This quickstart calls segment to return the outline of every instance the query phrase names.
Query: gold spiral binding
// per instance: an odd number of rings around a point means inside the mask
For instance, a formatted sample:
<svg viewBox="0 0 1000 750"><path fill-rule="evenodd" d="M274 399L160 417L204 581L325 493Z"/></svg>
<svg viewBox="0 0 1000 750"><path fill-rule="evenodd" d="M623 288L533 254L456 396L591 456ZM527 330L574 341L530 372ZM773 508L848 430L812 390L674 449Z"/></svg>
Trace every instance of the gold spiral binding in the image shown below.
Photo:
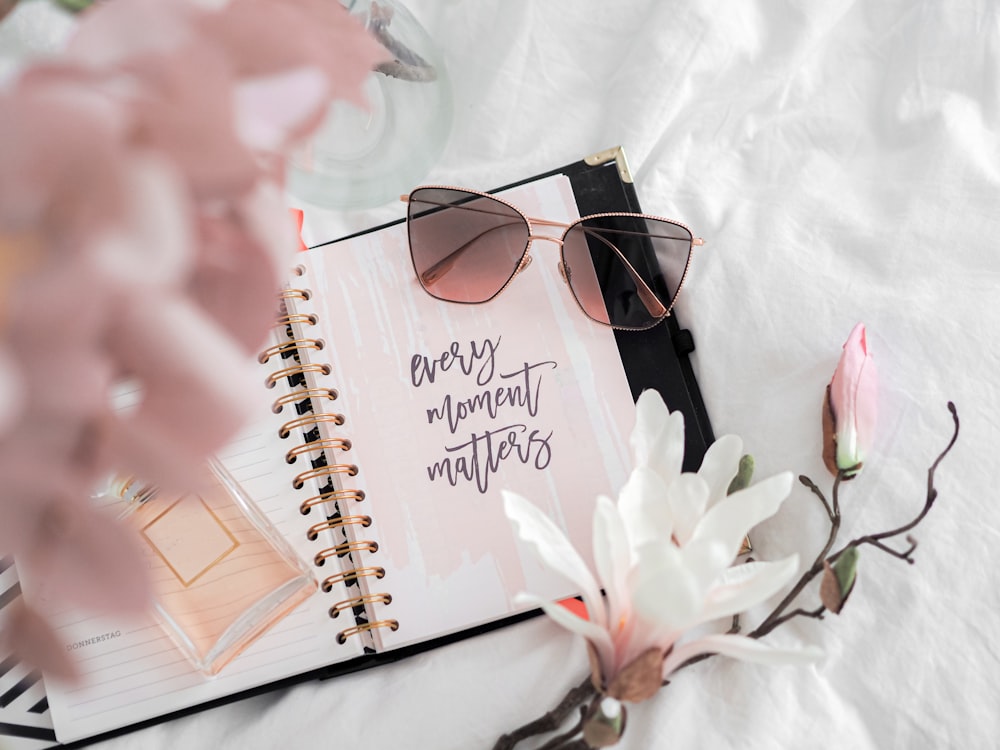
<svg viewBox="0 0 1000 750"><path fill-rule="evenodd" d="M298 324L316 326L319 317L314 314L290 313L276 317L272 327L283 327L294 324Z"/></svg>
<svg viewBox="0 0 1000 750"><path fill-rule="evenodd" d="M290 392L276 399L271 406L274 413L280 413L283 409L284 405L295 403L312 398L324 398L328 400L336 400L339 396L338 392L334 389L330 388L309 388Z"/></svg>
<svg viewBox="0 0 1000 750"><path fill-rule="evenodd" d="M321 588L324 593L328 593L338 584L356 580L363 577L373 577L377 579L382 579L385 575L385 569L380 566L370 566L368 567L356 568L339 572L326 578L321 584Z"/></svg>
<svg viewBox="0 0 1000 750"><path fill-rule="evenodd" d="M357 625L345 629L339 632L336 638L338 644L344 645L349 638L360 633L380 628L388 628L392 631L399 630L399 624L397 620L393 619L386 619Z"/></svg>
<svg viewBox="0 0 1000 750"><path fill-rule="evenodd" d="M353 609L354 607L377 603L389 605L393 599L389 593L376 593L374 594L367 594L354 598L338 602L331 606L328 613L331 618L337 618L342 611Z"/></svg>
<svg viewBox="0 0 1000 750"><path fill-rule="evenodd" d="M322 422L328 422L339 426L345 423L344 415L340 414L320 413L312 413L297 418L285 423L279 428L278 433L279 437L284 439L288 437L294 429L318 424Z"/></svg>
<svg viewBox="0 0 1000 750"><path fill-rule="evenodd" d="M366 495L364 490L350 489L327 491L309 498L300 504L300 513L304 515L310 512L311 508L331 501L336 502L343 500L353 500L356 502L361 502L365 500Z"/></svg>
<svg viewBox="0 0 1000 750"><path fill-rule="evenodd" d="M319 533L323 531L341 527L348 525L358 525L362 527L368 527L373 523L370 515L356 514L354 515L344 515L327 519L310 527L306 533L307 538L311 541L315 541L318 537Z"/></svg>
<svg viewBox="0 0 1000 750"><path fill-rule="evenodd" d="M298 351L304 349L309 349L322 350L325 346L324 342L318 339L303 338L301 339L293 339L273 345L262 352L258 355L258 361L262 364L267 363L271 357L293 351Z"/></svg>
<svg viewBox="0 0 1000 750"><path fill-rule="evenodd" d="M293 489L301 489L307 480L327 476L332 476L336 474L345 474L349 476L355 476L358 472L358 467L354 464L332 464L324 466L315 467L298 474L292 482Z"/></svg>
<svg viewBox="0 0 1000 750"><path fill-rule="evenodd" d="M370 540L363 540L359 541L350 541L331 547L323 549L314 556L314 563L318 566L322 566L328 558L345 555L350 552L357 552L366 551L372 553L377 552L378 548L378 543Z"/></svg>
<svg viewBox="0 0 1000 750"><path fill-rule="evenodd" d="M296 458L300 455L314 451L335 450L347 451L351 449L352 445L351 440L343 438L321 438L294 447L286 453L286 462L290 464L295 462Z"/></svg>
<svg viewBox="0 0 1000 750"><path fill-rule="evenodd" d="M302 381L304 375L330 376L332 369L329 364L308 362L306 356L299 357L299 353L309 349L321 351L326 344L319 338L296 338L297 326L317 326L319 318L316 314L296 312L285 307L284 300L310 300L313 294L307 289L285 289L280 294L282 311L274 322L274 328L285 330L288 339L267 348L259 354L258 360L262 365L279 356L286 362L265 379L266 388L273 388L287 378L292 385L311 385L277 396L272 405L272 411L279 414L286 405L297 404L299 414L285 422L278 430L278 436L283 439L290 437L294 430L302 429L304 441L286 451L286 462L293 463L301 456L329 456L338 450L346 452L352 449L352 441L346 438L323 437L314 429L325 423L339 426L345 423L344 415L322 411L317 403L310 412L303 413L303 403L312 400L335 400L340 396L334 388L312 387L312 380ZM328 558L347 557L341 568L324 579L321 585L323 591L329 593L339 584L355 582L362 578L383 579L386 570L380 566L358 566L357 561L360 554L378 552L377 541L352 539L346 532L338 532L335 546L326 547L315 554L314 565L323 566ZM322 532L348 527L365 528L372 524L372 516L361 514L340 514L340 503L364 501L365 491L354 489L333 489L327 482L327 488L300 503L300 511L304 516L315 506L333 502L338 509L337 514L312 525L306 532L307 540L316 541ZM356 476L359 470L355 464L330 462L301 472L291 482L296 490L302 489L307 481L343 475ZM331 619L359 607L391 603L392 597L387 593L361 593L356 597L335 602L327 611ZM399 622L393 618L360 623L355 617L354 624L337 633L337 643L344 644L352 636L379 628L399 629ZM304 275L304 267L294 270L298 276Z"/></svg>
<svg viewBox="0 0 1000 750"><path fill-rule="evenodd" d="M306 364L299 364L276 371L270 374L265 381L266 388L274 388L276 384L283 379L310 372L314 372L326 376L331 375L332 369L329 364L304 363Z"/></svg>

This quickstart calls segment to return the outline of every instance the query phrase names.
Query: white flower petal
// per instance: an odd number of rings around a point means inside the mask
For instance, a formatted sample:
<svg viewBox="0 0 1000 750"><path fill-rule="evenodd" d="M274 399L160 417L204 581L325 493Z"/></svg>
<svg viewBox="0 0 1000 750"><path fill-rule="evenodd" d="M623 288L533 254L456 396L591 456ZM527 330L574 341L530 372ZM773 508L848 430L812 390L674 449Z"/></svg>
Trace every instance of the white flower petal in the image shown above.
<svg viewBox="0 0 1000 750"><path fill-rule="evenodd" d="M593 538L593 550L596 569L607 600L609 615L609 623L614 627L629 610L628 572L631 563L628 537L624 523L613 502L605 496L600 496L597 501L594 513Z"/></svg>
<svg viewBox="0 0 1000 750"><path fill-rule="evenodd" d="M743 440L736 435L726 435L717 439L707 450L697 474L705 480L709 487L709 503L714 504L725 497L729 486L738 471L739 463L743 449Z"/></svg>
<svg viewBox="0 0 1000 750"><path fill-rule="evenodd" d="M635 550L647 543L660 541L668 542L673 534L673 519L668 499L670 492L657 473L646 467L636 467L619 494L618 511L624 523L632 550Z"/></svg>
<svg viewBox="0 0 1000 750"><path fill-rule="evenodd" d="M532 594L522 593L516 595L514 600L517 605L532 608L539 608L556 623L570 631L582 636L596 648L602 664L607 668L614 664L614 649L611 638L606 629L600 627L594 623L579 617L563 606Z"/></svg>
<svg viewBox="0 0 1000 750"><path fill-rule="evenodd" d="M700 475L692 473L684 473L679 475L671 485L667 499L674 522L673 534L680 545L686 544L690 539L698 523L706 511L710 496L709 486Z"/></svg>
<svg viewBox="0 0 1000 750"><path fill-rule="evenodd" d="M669 412L659 393L651 388L642 393L636 403L636 423L630 439L635 467L648 466L658 473L668 487L682 469L685 442L684 437L684 420L682 412Z"/></svg>
<svg viewBox="0 0 1000 750"><path fill-rule="evenodd" d="M706 597L708 592L718 579L720 572L728 569L731 565L735 556L727 542L710 537L691 540L680 549L684 566L695 579L702 597Z"/></svg>
<svg viewBox="0 0 1000 750"><path fill-rule="evenodd" d="M723 542L731 552L730 560L735 558L748 531L755 525L768 518L776 512L790 491L792 484L792 476L790 472L784 472L755 484L728 497L712 506L698 524L692 538L697 539L711 538Z"/></svg>
<svg viewBox="0 0 1000 750"><path fill-rule="evenodd" d="M639 550L638 565L634 568L633 603L635 610L641 617L654 623L658 631L671 631L686 628L698 622L704 594L697 577L685 566L682 554L673 544L647 544Z"/></svg>
<svg viewBox="0 0 1000 750"><path fill-rule="evenodd" d="M570 581L583 597L589 611L598 626L606 627L606 616L599 587L584 561L560 529L539 509L521 496L506 490L502 492L506 515L516 525L520 538L531 545L541 562Z"/></svg>
<svg viewBox="0 0 1000 750"><path fill-rule="evenodd" d="M794 664L808 664L816 661L823 656L823 651L816 646L807 646L799 648L782 648L769 646L759 640L737 635L716 634L703 637L697 640L675 647L664 662L663 674L665 678L685 662L696 656L707 653L715 653L750 662L773 665Z"/></svg>
<svg viewBox="0 0 1000 750"><path fill-rule="evenodd" d="M729 616L743 611L765 600L781 589L798 571L799 560L796 554L779 561L769 562L761 561L751 562L733 566L724 571L708 594L703 615L706 620Z"/></svg>

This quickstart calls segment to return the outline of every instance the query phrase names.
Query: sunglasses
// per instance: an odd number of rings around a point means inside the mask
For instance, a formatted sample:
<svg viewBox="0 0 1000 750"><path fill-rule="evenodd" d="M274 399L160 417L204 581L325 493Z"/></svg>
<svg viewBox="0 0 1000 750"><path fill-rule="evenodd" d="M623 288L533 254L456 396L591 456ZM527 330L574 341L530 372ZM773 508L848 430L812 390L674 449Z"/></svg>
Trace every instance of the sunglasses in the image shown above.
<svg viewBox="0 0 1000 750"><path fill-rule="evenodd" d="M455 187L423 186L400 198L407 203L407 232L414 271L422 288L431 296L444 301L468 304L484 303L497 297L532 260L529 251L534 240L548 240L560 246L559 271L582 312L590 319L619 330L642 330L650 328L669 316L689 269L693 247L705 244L681 223L650 215L618 212L590 215L568 223L529 217L510 203L492 195ZM562 228L560 237L534 233L537 226Z"/></svg>

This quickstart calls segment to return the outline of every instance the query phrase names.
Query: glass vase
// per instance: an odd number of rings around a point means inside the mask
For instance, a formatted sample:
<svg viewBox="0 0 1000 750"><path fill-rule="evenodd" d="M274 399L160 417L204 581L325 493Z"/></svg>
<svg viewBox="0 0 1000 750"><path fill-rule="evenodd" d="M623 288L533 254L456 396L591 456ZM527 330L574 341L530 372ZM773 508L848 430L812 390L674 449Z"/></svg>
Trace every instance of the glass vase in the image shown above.
<svg viewBox="0 0 1000 750"><path fill-rule="evenodd" d="M437 45L404 5L395 0L344 0L344 5L363 22L367 29L395 56L393 61L379 65L368 77L363 87L370 106L368 111L346 101L334 102L319 130L289 159L288 192L298 199L329 209L355 209L375 207L397 199L421 181L444 149L451 128L453 109L451 86Z"/></svg>

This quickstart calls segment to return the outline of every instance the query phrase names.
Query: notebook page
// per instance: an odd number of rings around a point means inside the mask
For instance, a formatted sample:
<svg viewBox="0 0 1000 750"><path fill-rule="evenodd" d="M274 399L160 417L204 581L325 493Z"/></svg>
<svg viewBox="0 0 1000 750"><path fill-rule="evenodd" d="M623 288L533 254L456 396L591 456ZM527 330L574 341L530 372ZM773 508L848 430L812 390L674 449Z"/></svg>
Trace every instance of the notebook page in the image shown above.
<svg viewBox="0 0 1000 750"><path fill-rule="evenodd" d="M613 495L627 478L628 438L634 419L634 404L612 330L586 319L559 275L557 243L536 240L531 251L533 261L495 301L465 306L433 299L419 287L409 258L405 226L399 225L307 252L307 278L329 342L335 380L342 393L337 408L345 413L359 474L351 480L366 493L365 507L375 523L363 532L380 546L365 562L386 568L374 591L391 593L391 603L373 605L372 618L397 620L398 630L376 629L383 648L390 649L474 626L516 612L513 597L522 590L552 597L574 594L563 580L543 571L519 545L503 511L501 489L513 490L533 501L569 532L581 550L588 550L594 501L599 493ZM503 196L529 215L565 222L579 216L568 179L561 175L514 188Z"/></svg>
<svg viewBox="0 0 1000 750"><path fill-rule="evenodd" d="M335 638L338 628L326 613L331 602L346 598L341 589L328 593L317 592L231 662L216 676L210 679L198 674L153 619L130 620L97 616L59 607L58 603L41 601L40 592L33 592L30 579L21 583L35 605L50 607L59 625L59 635L64 647L75 654L85 675L82 685L71 685L48 679L46 685L53 723L60 742L72 741L201 704L206 701L262 685L360 655L362 647L355 641L340 645ZM269 390L264 387L265 375L286 365L271 362L261 368L261 401L255 405L255 419L218 457L303 560L309 561L323 541L308 541L305 531L317 518L301 516L298 506L302 493L290 488L296 471L285 462L285 454L295 441L278 437L278 430L295 412L287 408L280 414L272 414L271 403L282 387ZM317 569L318 578L326 571Z"/></svg>

